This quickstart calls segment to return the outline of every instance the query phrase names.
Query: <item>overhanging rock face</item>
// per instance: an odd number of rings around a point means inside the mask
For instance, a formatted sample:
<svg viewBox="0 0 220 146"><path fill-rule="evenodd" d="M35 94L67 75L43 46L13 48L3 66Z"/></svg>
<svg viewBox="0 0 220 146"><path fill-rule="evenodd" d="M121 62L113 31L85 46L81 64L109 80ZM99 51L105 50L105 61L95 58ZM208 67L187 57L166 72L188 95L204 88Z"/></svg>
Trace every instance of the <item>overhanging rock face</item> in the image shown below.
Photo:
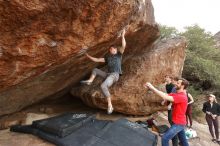
<svg viewBox="0 0 220 146"><path fill-rule="evenodd" d="M120 77L119 82L114 85L110 90L113 96L112 101L113 107L114 105L114 110L122 113L134 115L145 115L153 113L159 110L163 110L165 108L161 104L161 98L156 96L150 92L149 92L143 87L144 83L148 81L150 82L161 90L164 89L162 85L164 82L164 77L167 75L180 76L182 72L183 67L185 58L185 54L186 42L184 38L171 38L173 39L161 40L157 41L152 47L151 51L142 51L144 52L134 54L132 57L123 61L123 75ZM90 86L85 86L85 85L72 89L72 95L79 97L88 105L92 107L107 109L107 102L102 93L100 87L102 81L101 77Z"/></svg>
<svg viewBox="0 0 220 146"><path fill-rule="evenodd" d="M83 55L79 53L83 47L88 47L88 53L98 57L102 56L108 51L108 47L113 44L120 44L120 38L117 37L121 30L129 24L129 28L126 35L127 45L126 52L124 56L129 61L136 54L140 54L142 50L147 48L159 35L159 31L154 19L153 8L150 0L137 0L133 1L127 0L111 0L107 1L99 0L64 0L60 1L54 0L35 1L29 0L15 0L11 1L0 1L0 93L0 115L12 113L41 100L60 91L68 92L67 88L77 83L95 67L95 64L91 62Z"/></svg>

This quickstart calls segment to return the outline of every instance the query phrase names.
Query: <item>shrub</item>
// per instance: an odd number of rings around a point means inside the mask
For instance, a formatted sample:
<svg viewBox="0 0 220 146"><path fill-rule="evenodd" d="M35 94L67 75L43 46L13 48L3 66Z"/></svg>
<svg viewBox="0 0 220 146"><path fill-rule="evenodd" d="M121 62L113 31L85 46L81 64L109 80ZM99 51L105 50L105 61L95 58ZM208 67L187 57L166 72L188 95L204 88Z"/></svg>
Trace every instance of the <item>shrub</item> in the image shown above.
<svg viewBox="0 0 220 146"><path fill-rule="evenodd" d="M201 28L197 25L190 26L185 28L185 30L183 33L179 33L175 27L169 27L164 25L160 25L161 37L162 38L166 37L170 37L179 35L183 36L187 39L188 43L186 51L186 58L183 71L183 77L192 82L195 89L199 90L201 89L206 90L214 87L215 88L219 88L220 86L220 49L219 49L214 48L216 47L213 35L210 33Z"/></svg>

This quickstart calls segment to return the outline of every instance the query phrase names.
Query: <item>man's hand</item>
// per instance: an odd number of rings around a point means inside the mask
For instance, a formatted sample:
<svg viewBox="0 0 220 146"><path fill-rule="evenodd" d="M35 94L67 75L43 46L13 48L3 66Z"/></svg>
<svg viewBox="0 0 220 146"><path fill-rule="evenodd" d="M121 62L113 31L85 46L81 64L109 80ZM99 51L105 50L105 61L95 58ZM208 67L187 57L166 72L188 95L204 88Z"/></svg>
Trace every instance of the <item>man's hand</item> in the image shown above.
<svg viewBox="0 0 220 146"><path fill-rule="evenodd" d="M211 115L211 112L207 111L206 114Z"/></svg>
<svg viewBox="0 0 220 146"><path fill-rule="evenodd" d="M216 119L217 115L212 115L212 118L215 119Z"/></svg>
<svg viewBox="0 0 220 146"><path fill-rule="evenodd" d="M94 61L91 56L87 53L85 53L86 57Z"/></svg>
<svg viewBox="0 0 220 146"><path fill-rule="evenodd" d="M169 110L171 110L172 106L172 104L169 104L167 108Z"/></svg>
<svg viewBox="0 0 220 146"><path fill-rule="evenodd" d="M166 100L163 100L161 103L161 105L165 105Z"/></svg>
<svg viewBox="0 0 220 146"><path fill-rule="evenodd" d="M154 88L154 87L151 83L147 82L148 83L145 83L144 87L148 89L153 90Z"/></svg>

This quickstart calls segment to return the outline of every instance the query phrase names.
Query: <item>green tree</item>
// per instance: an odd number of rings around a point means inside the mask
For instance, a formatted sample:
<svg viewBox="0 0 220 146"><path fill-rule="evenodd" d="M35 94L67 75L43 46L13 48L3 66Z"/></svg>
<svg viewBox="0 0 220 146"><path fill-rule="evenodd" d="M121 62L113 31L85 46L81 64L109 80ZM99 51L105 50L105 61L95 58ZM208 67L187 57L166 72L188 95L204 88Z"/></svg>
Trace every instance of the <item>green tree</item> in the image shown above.
<svg viewBox="0 0 220 146"><path fill-rule="evenodd" d="M207 32L203 29L197 25L190 26L185 28L185 31L181 33L177 32L175 28L162 25L160 27L162 38L167 37L179 35L184 36L187 40L188 43L186 51L186 57L184 65L183 73L183 77L190 81L191 85L188 89L188 92L191 93L194 98L195 102L196 103L200 100L199 95L203 93L201 91L215 87L211 89L215 92L215 95L220 95L220 93L218 89L220 88L220 49L215 48L215 44L213 36L211 33ZM199 117L203 115L201 109L201 108L198 104L193 104L193 117L198 120L200 120L200 118Z"/></svg>
<svg viewBox="0 0 220 146"><path fill-rule="evenodd" d="M188 43L186 51L186 58L184 66L183 75L184 77L193 83L194 88L200 89L202 86L204 90L214 86L215 87L220 87L220 50L215 48L215 43L213 35L209 32L207 32L202 28L200 26L196 25L185 27L185 31L181 33L174 27L170 27L165 25L160 25L161 38L174 37L179 35L183 36L187 39Z"/></svg>
<svg viewBox="0 0 220 146"><path fill-rule="evenodd" d="M161 36L161 38L166 38L174 36L177 36L179 34L178 30L174 27L170 27L165 25L159 25Z"/></svg>
<svg viewBox="0 0 220 146"><path fill-rule="evenodd" d="M188 41L188 50L196 54L196 55L200 55L200 57L207 58L212 58L214 53L216 53L214 38L211 33L207 32L203 29L201 28L197 25L192 25L194 26L185 27L186 31L180 35L182 35L185 36Z"/></svg>
<svg viewBox="0 0 220 146"><path fill-rule="evenodd" d="M183 72L183 76L189 80L193 81L197 87L201 87L201 86L205 89L207 89L213 86L220 86L220 50L215 48L215 44L214 39L212 34L199 27L198 25L192 25L194 26L185 27L186 31L181 34L183 36L187 39L188 43L186 54L187 54L186 58Z"/></svg>

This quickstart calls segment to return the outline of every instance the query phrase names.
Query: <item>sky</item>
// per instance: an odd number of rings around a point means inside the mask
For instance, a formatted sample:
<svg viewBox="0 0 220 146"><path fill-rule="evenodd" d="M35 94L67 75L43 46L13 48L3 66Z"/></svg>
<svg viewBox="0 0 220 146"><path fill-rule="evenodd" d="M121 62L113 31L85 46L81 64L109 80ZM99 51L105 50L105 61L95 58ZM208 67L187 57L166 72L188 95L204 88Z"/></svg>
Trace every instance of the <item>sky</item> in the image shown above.
<svg viewBox="0 0 220 146"><path fill-rule="evenodd" d="M213 34L217 33L220 29L220 0L152 0L152 1L154 8L154 12L155 18L157 23L164 25L176 27L178 30L183 31L185 26L190 26L194 24L198 24L201 28L203 28L207 31L211 32Z"/></svg>

